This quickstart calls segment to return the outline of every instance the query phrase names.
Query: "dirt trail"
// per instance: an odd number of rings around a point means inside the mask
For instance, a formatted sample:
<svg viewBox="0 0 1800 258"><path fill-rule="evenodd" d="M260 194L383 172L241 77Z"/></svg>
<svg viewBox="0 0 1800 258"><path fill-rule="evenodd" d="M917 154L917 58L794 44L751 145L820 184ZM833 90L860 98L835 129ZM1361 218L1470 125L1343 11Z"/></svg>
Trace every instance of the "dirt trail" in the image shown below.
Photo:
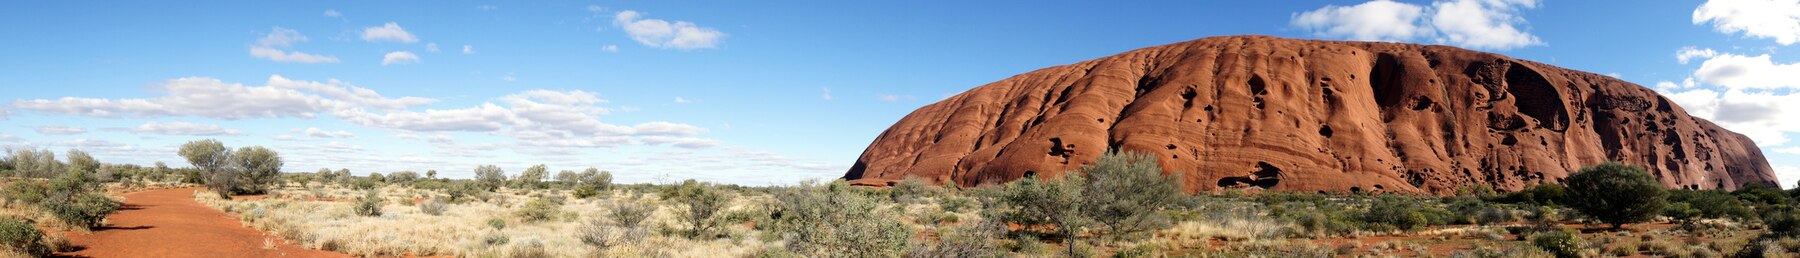
<svg viewBox="0 0 1800 258"><path fill-rule="evenodd" d="M193 192L201 188L181 188L147 191L124 194L125 203L118 213L109 217L105 227L94 230L91 234L69 233L68 237L79 250L67 253L58 253L57 256L88 257L201 257L210 258L233 257L350 257L345 254L306 249L285 243L278 238L244 226L227 214L203 205L192 199Z"/></svg>

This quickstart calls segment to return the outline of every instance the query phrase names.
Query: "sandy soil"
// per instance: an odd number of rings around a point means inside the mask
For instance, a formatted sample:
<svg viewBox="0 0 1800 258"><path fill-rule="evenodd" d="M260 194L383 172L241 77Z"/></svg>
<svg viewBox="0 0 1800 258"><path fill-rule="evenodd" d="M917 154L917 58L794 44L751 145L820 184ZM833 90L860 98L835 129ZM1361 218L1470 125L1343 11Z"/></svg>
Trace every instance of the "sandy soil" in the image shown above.
<svg viewBox="0 0 1800 258"><path fill-rule="evenodd" d="M90 234L68 233L68 237L77 250L73 252L55 254L59 256L82 257L202 257L209 258L232 257L350 257L345 254L306 249L286 243L280 239L246 227L225 213L207 207L193 200L193 192L201 188L179 188L147 191L124 194L125 203L118 213L109 217L106 226L95 230Z"/></svg>

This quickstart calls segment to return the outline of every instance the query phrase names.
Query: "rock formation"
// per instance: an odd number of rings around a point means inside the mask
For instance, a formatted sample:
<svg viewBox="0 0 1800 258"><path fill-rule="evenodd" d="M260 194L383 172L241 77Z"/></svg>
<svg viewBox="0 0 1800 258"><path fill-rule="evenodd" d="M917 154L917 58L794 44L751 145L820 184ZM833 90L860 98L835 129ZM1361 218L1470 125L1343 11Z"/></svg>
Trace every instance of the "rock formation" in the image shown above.
<svg viewBox="0 0 1800 258"><path fill-rule="evenodd" d="M1464 186L1485 185L1512 191L1533 183L1557 183L1580 168L1612 160L1646 167L1665 187L1693 189L1734 189L1744 184L1776 185L1772 169L1754 143L1746 137L1692 116L1651 89L1606 76L1454 47L1390 43L1298 40L1261 36L1227 36L1140 49L1100 59L1042 69L984 85L914 111L881 134L843 177L856 184L881 185L910 176L965 186L1002 183L1029 175L1056 176L1086 165L1111 148L1150 153L1191 192L1231 189L1264 189L1281 191L1447 193Z"/></svg>

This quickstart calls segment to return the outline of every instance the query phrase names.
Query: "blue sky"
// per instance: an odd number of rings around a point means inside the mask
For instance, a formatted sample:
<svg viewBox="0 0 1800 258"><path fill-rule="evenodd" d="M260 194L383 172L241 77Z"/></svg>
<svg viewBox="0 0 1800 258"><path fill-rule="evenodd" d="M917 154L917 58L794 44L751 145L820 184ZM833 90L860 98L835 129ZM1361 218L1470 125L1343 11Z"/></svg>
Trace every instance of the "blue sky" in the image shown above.
<svg viewBox="0 0 1800 258"><path fill-rule="evenodd" d="M1800 64L1800 55L1787 53L1800 38L1800 1L1598 1L1444 0L1436 1L1133 1L1121 2L1021 1L934 2L804 1L749 2L539 1L524 3L468 1L128 2L105 5L37 1L0 3L0 90L0 145L17 148L84 149L107 162L186 166L172 151L180 142L214 137L233 147L259 145L281 150L289 171L348 168L357 173L437 170L448 177L467 177L477 164L496 164L513 173L540 162L556 170L604 169L626 182L657 182L691 178L756 185L838 177L882 130L914 109L976 86L1039 68L1087 60L1133 49L1219 35L1259 34L1301 38L1371 40L1454 45L1611 75L1663 91L1691 112L1755 138L1788 185L1800 179Z"/></svg>

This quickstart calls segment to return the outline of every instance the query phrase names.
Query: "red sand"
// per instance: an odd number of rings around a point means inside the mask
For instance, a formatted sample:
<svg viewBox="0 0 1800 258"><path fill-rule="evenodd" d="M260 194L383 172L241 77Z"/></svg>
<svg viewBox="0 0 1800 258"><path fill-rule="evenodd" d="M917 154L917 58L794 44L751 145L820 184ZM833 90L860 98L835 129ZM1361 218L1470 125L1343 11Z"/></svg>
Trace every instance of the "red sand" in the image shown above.
<svg viewBox="0 0 1800 258"><path fill-rule="evenodd" d="M246 227L226 213L205 206L192 199L193 192L201 188L181 188L147 191L125 194L125 203L118 213L109 217L106 226L95 230L90 234L68 233L68 238L78 251L56 254L60 256L93 257L201 257L210 258L233 257L351 257L345 254L306 249L286 243L280 239ZM265 241L274 243L273 248L265 248Z"/></svg>

